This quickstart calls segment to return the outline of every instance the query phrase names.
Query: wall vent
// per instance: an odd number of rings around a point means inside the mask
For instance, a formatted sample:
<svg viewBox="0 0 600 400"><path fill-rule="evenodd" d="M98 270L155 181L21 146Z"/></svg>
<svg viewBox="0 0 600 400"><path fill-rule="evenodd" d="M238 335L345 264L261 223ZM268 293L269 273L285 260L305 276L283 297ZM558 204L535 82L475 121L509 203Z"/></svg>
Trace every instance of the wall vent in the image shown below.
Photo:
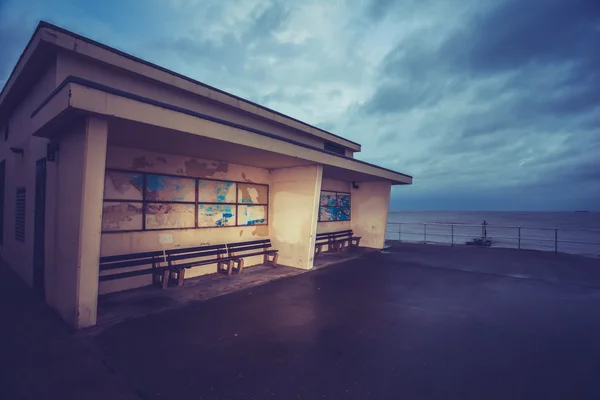
<svg viewBox="0 0 600 400"><path fill-rule="evenodd" d="M345 156L345 148L341 145L330 142L325 142L324 147L325 150L334 153Z"/></svg>
<svg viewBox="0 0 600 400"><path fill-rule="evenodd" d="M25 229L26 195L26 188L17 188L16 195L15 225L15 239L20 242L25 242Z"/></svg>

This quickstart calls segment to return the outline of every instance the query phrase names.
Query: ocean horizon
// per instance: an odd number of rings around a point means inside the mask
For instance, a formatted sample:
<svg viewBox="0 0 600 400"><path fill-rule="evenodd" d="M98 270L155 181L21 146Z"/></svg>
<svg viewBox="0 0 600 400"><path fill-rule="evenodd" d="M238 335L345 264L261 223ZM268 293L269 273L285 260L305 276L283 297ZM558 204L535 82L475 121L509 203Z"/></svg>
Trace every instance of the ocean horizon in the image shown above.
<svg viewBox="0 0 600 400"><path fill-rule="evenodd" d="M493 211L395 210L388 213L387 239L400 240L408 242L421 242L445 244L463 244L472 239L482 236L482 222L487 221L486 233L492 240L492 247L518 248L535 250L554 251L556 246L559 252L596 257L600 255L600 211ZM519 231L521 239L519 244Z"/></svg>

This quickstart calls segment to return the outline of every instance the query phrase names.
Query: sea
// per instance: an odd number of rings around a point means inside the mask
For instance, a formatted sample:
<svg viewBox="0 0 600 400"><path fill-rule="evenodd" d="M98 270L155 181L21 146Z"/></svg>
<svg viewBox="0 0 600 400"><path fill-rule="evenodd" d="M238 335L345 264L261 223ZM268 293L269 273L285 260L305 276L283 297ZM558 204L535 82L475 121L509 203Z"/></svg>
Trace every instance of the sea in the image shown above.
<svg viewBox="0 0 600 400"><path fill-rule="evenodd" d="M388 225L386 231L386 239L408 242L439 244L465 244L473 239L485 236L492 240L491 247L515 248L548 251L555 251L592 257L600 257L600 212L515 212L493 211L391 211L388 215ZM486 221L485 232L482 224Z"/></svg>

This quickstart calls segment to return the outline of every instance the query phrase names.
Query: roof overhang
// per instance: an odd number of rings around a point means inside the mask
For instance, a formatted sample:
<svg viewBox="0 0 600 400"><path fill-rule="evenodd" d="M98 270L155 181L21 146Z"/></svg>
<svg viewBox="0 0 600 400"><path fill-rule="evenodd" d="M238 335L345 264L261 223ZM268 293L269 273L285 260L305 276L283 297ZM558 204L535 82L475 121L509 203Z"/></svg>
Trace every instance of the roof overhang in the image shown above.
<svg viewBox="0 0 600 400"><path fill-rule="evenodd" d="M62 126L72 120L73 117L83 115L96 115L111 120L128 121L204 138L209 141L240 147L262 154L293 159L304 165L318 164L323 166L328 175L355 177L355 180L385 180L395 184L411 184L413 177L348 157L335 155L322 149L266 132L213 117L137 95L76 77L68 77L32 112L33 135L52 139L60 134Z"/></svg>

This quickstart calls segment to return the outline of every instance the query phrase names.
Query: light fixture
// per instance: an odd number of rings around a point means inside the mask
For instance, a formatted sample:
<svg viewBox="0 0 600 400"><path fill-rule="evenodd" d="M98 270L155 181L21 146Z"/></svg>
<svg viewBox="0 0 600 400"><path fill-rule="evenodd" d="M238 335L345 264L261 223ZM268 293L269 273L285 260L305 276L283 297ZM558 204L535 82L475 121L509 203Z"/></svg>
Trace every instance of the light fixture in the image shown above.
<svg viewBox="0 0 600 400"><path fill-rule="evenodd" d="M353 181L352 184L352 188L357 189L359 189L359 185L357 184Z"/></svg>

